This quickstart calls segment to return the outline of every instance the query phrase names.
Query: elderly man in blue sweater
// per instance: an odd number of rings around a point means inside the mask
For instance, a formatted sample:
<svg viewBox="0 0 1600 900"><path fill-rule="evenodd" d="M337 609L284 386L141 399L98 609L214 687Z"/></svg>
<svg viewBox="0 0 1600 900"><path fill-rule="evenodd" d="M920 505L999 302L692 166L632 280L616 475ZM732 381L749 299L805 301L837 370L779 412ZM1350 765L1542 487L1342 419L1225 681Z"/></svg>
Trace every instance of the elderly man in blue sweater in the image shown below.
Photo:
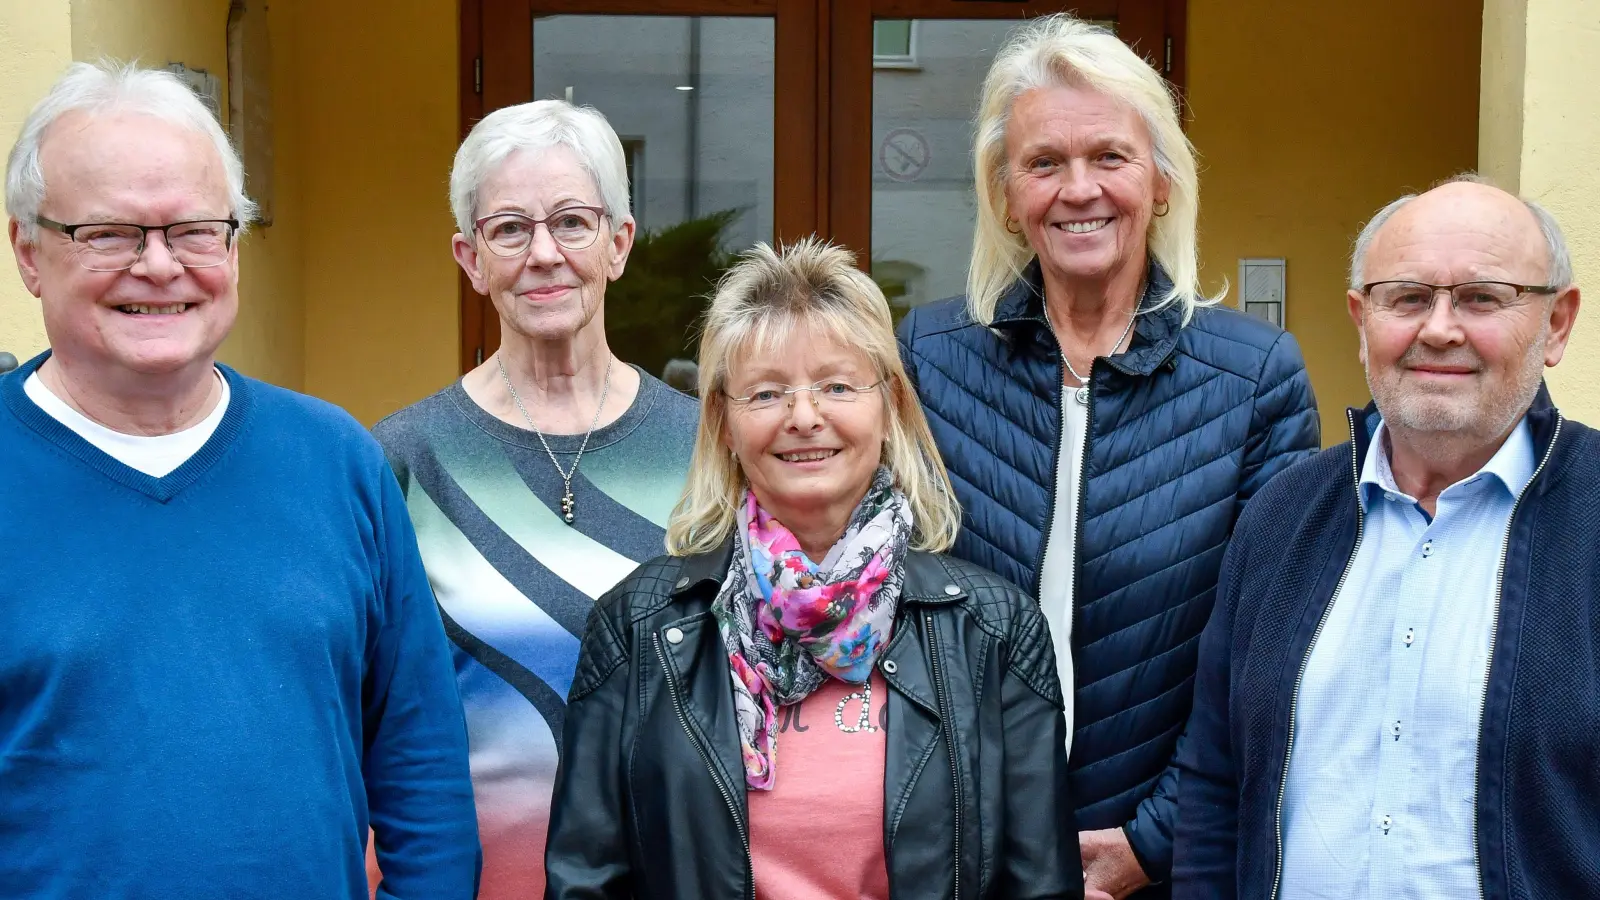
<svg viewBox="0 0 1600 900"><path fill-rule="evenodd" d="M326 404L255 381L214 361L237 313L238 234L252 214L239 162L214 117L173 75L134 68L75 64L32 111L7 162L5 193L10 239L25 286L40 299L50 348L0 381L0 897L148 900L365 898L364 845L371 828L386 878L377 895L395 900L468 900L475 892L479 861L465 729L445 639L400 492L379 448L349 416Z"/></svg>
<svg viewBox="0 0 1600 900"><path fill-rule="evenodd" d="M1284 471L1246 508L1223 564L1214 613L1202 639L1194 710L1182 755L1174 898L1427 900L1600 898L1600 434L1561 415L1542 386L1542 370L1561 361L1581 300L1559 226L1546 211L1469 176L1386 206L1357 238L1348 303L1375 404L1350 415L1350 441Z"/></svg>

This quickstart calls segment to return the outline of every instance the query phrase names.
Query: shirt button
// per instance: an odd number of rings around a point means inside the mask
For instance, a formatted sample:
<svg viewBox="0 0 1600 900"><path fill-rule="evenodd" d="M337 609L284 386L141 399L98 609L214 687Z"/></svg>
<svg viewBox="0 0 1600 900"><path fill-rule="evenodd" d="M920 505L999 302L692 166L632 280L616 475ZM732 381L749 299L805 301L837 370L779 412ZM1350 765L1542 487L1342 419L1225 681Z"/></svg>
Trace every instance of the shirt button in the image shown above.
<svg viewBox="0 0 1600 900"><path fill-rule="evenodd" d="M1405 645L1409 647L1413 644L1415 637L1415 632L1414 628L1408 628L1403 639Z"/></svg>
<svg viewBox="0 0 1600 900"><path fill-rule="evenodd" d="M1387 835L1389 832L1392 825L1392 817L1389 815L1384 815L1381 819L1379 823L1383 834Z"/></svg>
<svg viewBox="0 0 1600 900"><path fill-rule="evenodd" d="M1392 732L1395 740L1399 740L1402 730L1402 723L1397 719L1392 726Z"/></svg>
<svg viewBox="0 0 1600 900"><path fill-rule="evenodd" d="M892 660L884 660L881 665L883 672L889 675L894 675L897 671L898 668L896 662Z"/></svg>
<svg viewBox="0 0 1600 900"><path fill-rule="evenodd" d="M682 589L688 585L689 581L688 577L684 577L679 579L676 583L675 587L678 589Z"/></svg>
<svg viewBox="0 0 1600 900"><path fill-rule="evenodd" d="M1392 502L1397 501L1399 499L1395 493L1386 491L1384 494L1385 499Z"/></svg>
<svg viewBox="0 0 1600 900"><path fill-rule="evenodd" d="M1432 541L1431 540L1423 542L1421 549L1422 555L1424 557L1429 557L1432 555L1433 545Z"/></svg>
<svg viewBox="0 0 1600 900"><path fill-rule="evenodd" d="M961 590L956 584L949 584L945 586L944 591L948 596L955 596L961 594Z"/></svg>
<svg viewBox="0 0 1600 900"><path fill-rule="evenodd" d="M679 627L672 627L666 630L665 635L668 642L676 645L682 642L684 638L684 633Z"/></svg>

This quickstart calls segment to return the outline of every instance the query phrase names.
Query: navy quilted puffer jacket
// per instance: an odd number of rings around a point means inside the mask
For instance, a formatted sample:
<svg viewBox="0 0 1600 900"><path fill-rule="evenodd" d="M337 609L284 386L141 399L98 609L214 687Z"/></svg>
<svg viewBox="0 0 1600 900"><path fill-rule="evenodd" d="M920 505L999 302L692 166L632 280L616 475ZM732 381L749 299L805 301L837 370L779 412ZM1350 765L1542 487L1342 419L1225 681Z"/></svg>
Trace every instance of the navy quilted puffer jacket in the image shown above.
<svg viewBox="0 0 1600 900"><path fill-rule="evenodd" d="M1319 449L1319 426L1312 389L1295 339L1272 325L1228 309L1202 308L1184 326L1181 309L1172 306L1140 316L1128 351L1095 361L1082 485L1072 641L1076 686L1069 782L1081 831L1123 826L1139 862L1154 882L1165 881L1171 870L1178 776L1172 762L1191 707L1199 636L1211 611L1221 558L1241 508L1273 475ZM1063 377L1060 351L1044 317L1037 261L1001 300L991 329L974 325L961 297L917 308L900 325L901 351L964 509L966 520L952 553L996 572L1036 594L1052 511ZM1144 305L1153 306L1172 284L1164 271L1152 263ZM1160 885L1139 894L1141 900L1168 894Z"/></svg>

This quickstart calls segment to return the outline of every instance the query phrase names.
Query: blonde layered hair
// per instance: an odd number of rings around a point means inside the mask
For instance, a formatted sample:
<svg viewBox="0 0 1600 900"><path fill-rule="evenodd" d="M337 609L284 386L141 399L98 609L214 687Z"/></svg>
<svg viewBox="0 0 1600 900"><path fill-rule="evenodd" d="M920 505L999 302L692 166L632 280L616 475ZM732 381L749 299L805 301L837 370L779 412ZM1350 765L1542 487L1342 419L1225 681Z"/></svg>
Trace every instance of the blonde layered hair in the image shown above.
<svg viewBox="0 0 1600 900"><path fill-rule="evenodd" d="M1227 287L1214 298L1204 298L1199 288L1197 239L1198 181L1195 151L1180 126L1177 98L1163 78L1112 32L1064 13L1038 18L1015 32L996 56L985 79L975 132L974 163L978 212L968 278L968 311L975 323L990 324L999 300L1036 254L1023 236L1008 231L1006 134L1016 97L1031 89L1065 85L1088 87L1123 103L1138 113L1151 134L1157 169L1170 183L1167 214L1151 219L1147 239L1148 252L1163 267L1173 284L1159 305L1181 304L1186 323L1196 308L1220 301Z"/></svg>
<svg viewBox="0 0 1600 900"><path fill-rule="evenodd" d="M887 425L882 458L908 502L916 525L911 546L936 553L950 548L960 525L960 509L924 415L899 356L887 301L875 283L856 267L853 253L815 238L806 238L779 251L762 242L743 254L739 262L722 277L705 315L699 355L701 420L684 493L668 523L666 545L669 553L678 556L714 551L733 533L746 484L741 467L724 444L728 405L726 392L731 364L743 358L781 345L800 328L809 328L865 355L877 374Z"/></svg>

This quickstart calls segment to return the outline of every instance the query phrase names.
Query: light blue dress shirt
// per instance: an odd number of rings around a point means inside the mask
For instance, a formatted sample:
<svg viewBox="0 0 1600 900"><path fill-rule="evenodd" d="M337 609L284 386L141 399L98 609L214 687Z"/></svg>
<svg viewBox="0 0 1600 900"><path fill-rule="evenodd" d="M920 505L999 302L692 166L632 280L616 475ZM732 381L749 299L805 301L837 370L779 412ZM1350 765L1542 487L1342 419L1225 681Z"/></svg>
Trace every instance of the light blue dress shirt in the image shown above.
<svg viewBox="0 0 1600 900"><path fill-rule="evenodd" d="M1475 844L1477 743L1497 606L1497 583L1510 516L1535 467L1534 441L1524 420L1481 471L1441 492L1433 518L1396 487L1389 465L1386 430L1381 424L1366 454L1358 489L1365 516L1360 546L1306 662L1296 706L1292 752L1283 796L1283 900L1458 900L1480 896Z"/></svg>

